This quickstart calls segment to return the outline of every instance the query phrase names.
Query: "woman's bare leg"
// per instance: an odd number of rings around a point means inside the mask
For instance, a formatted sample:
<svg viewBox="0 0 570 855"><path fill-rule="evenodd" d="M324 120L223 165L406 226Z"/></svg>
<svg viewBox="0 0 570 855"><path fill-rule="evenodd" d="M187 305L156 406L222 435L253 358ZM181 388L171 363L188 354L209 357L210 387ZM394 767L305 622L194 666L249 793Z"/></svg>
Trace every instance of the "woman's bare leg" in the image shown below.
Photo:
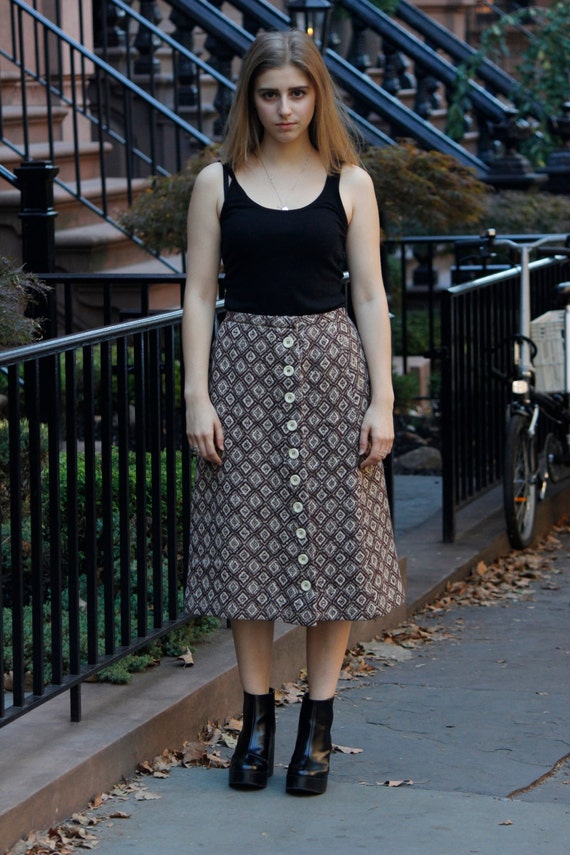
<svg viewBox="0 0 570 855"><path fill-rule="evenodd" d="M307 663L309 695L312 700L325 700L333 697L336 691L340 671L348 643L351 626L351 622L347 621L319 622L316 626L307 628Z"/></svg>
<svg viewBox="0 0 570 855"><path fill-rule="evenodd" d="M273 646L274 625L272 621L233 620L231 624L239 674L244 691L253 695L262 695L268 693L271 673Z"/></svg>

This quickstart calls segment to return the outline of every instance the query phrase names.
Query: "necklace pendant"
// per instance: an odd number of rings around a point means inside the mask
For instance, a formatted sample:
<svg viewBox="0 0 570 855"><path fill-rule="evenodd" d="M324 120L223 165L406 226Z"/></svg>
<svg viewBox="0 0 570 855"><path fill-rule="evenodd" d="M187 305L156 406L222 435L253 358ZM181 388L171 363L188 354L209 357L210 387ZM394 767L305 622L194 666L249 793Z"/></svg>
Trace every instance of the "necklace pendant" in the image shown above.
<svg viewBox="0 0 570 855"><path fill-rule="evenodd" d="M289 210L288 206L282 206L281 209L283 211L289 211Z"/></svg>

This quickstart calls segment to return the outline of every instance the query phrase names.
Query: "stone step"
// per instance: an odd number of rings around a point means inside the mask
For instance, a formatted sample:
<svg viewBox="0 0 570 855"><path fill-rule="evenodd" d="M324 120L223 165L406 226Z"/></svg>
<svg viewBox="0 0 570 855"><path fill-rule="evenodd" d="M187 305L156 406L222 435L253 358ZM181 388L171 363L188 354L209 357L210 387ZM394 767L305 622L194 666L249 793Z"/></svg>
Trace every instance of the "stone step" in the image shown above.
<svg viewBox="0 0 570 855"><path fill-rule="evenodd" d="M97 224L75 228L64 229L56 232L55 238L56 250L56 267L59 272L91 273L142 262L148 259L148 254L127 236L106 221Z"/></svg>
<svg viewBox="0 0 570 855"><path fill-rule="evenodd" d="M58 179L71 182L76 180L76 161L80 162L80 173L82 181L98 177L100 173L99 144L95 142L82 142L78 150L73 142L63 141L55 141L53 149L53 163L59 167ZM20 165L24 156L5 145L0 145L0 162L11 170ZM33 160L48 161L52 159L52 153L48 142L40 142L29 145L29 158ZM103 147L106 153L111 152L112 146L107 142Z"/></svg>
<svg viewBox="0 0 570 855"><path fill-rule="evenodd" d="M3 112L6 106L21 105L23 102L20 71L7 67L0 70L0 78L1 100ZM46 97L45 88L39 83L30 78L26 78L26 103L28 107L33 106L45 106L46 102ZM7 60L2 59L2 63L7 63Z"/></svg>
<svg viewBox="0 0 570 855"><path fill-rule="evenodd" d="M2 107L2 121L4 137L16 145L24 143L24 115L26 116L30 143L42 143L49 138L49 121L50 117L47 107L40 105L27 105L25 112L23 106L15 104ZM63 140L63 131L62 124L69 112L68 108L61 106L56 106L51 108L52 139L59 141Z"/></svg>
<svg viewBox="0 0 570 855"><path fill-rule="evenodd" d="M95 224L101 222L101 216L73 195L77 190L76 182L69 182L69 192L55 184L54 189L54 207L57 213L56 230ZM105 189L108 213L115 218L130 206L127 193L127 180L122 178L106 178ZM0 224L17 220L21 203L19 191L14 189L0 191ZM81 196L99 208L103 208L103 185L99 178L81 182ZM150 179L134 179L131 186L133 202L150 186ZM15 225L16 231L20 232L19 228Z"/></svg>

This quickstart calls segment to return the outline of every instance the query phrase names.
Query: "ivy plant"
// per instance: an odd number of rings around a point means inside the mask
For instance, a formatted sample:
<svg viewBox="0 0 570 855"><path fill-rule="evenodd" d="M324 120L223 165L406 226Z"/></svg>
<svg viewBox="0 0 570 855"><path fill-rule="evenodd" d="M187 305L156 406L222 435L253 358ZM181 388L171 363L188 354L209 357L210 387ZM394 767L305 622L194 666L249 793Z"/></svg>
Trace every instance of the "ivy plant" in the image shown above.
<svg viewBox="0 0 570 855"><path fill-rule="evenodd" d="M570 98L570 4L565 0L559 0L546 7L521 8L509 14L505 14L486 28L482 36L479 49L468 62L457 67L458 75L453 96L448 111L448 133L456 139L461 139L464 131L464 109L468 100L469 82L477 77L477 70L483 60L487 59L497 62L509 54L507 39L509 33L516 29L526 37L526 45L522 50L516 69L516 78L521 87L512 95L512 103L522 115L533 115L539 121L539 132L526 147L525 153L537 165L544 165L549 152L556 143L548 126L548 118L560 114L563 103Z"/></svg>

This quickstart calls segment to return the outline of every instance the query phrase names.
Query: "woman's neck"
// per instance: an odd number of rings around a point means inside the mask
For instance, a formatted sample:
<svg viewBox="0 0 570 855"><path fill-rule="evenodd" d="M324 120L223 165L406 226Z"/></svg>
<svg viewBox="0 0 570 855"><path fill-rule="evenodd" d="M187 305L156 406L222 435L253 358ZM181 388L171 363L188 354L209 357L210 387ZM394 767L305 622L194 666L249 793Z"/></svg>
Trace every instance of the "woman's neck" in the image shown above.
<svg viewBox="0 0 570 855"><path fill-rule="evenodd" d="M294 142L281 145L272 141L263 141L260 146L259 155L263 162L268 165L280 167L294 166L296 164L304 162L313 157L318 158L318 153L313 147L308 139L304 139Z"/></svg>

